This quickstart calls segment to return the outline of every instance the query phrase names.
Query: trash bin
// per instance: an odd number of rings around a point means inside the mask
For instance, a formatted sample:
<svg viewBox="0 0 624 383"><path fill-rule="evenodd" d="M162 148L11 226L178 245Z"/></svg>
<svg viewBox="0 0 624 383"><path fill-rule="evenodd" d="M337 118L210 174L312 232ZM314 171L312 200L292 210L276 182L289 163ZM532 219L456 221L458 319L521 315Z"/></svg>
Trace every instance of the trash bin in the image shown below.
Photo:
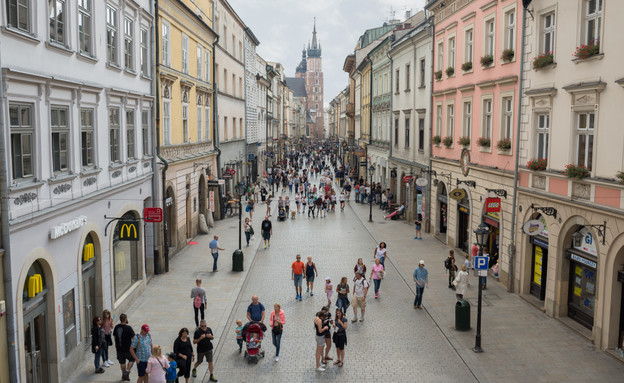
<svg viewBox="0 0 624 383"><path fill-rule="evenodd" d="M468 301L461 299L456 303L455 314L455 329L459 331L470 331L470 305Z"/></svg>
<svg viewBox="0 0 624 383"><path fill-rule="evenodd" d="M238 249L236 250L235 250L232 256L232 271L243 271L243 267L244 259L242 250Z"/></svg>

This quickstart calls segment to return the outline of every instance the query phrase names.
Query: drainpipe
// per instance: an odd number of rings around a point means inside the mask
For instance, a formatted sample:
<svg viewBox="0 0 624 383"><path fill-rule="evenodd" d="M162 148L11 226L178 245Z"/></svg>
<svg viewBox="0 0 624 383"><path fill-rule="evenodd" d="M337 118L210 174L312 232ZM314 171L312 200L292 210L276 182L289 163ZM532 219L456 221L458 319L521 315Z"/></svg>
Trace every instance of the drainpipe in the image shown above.
<svg viewBox="0 0 624 383"><path fill-rule="evenodd" d="M515 244L516 218L519 169L519 158L520 138L521 118L522 98L524 74L523 63L525 51L525 32L526 8L530 2L523 4L521 35L520 60L520 71L518 91L517 127L516 130L514 180L514 186L512 204L512 210L511 227L509 251L509 275L507 288L508 292L513 292L514 288L514 261L516 249Z"/></svg>
<svg viewBox="0 0 624 383"><path fill-rule="evenodd" d="M434 63L433 65L434 53L434 47L435 25L433 22L433 16L430 16L428 21L431 40L431 52L430 69L431 73L430 78L430 88L429 111L430 124L429 135L430 135L429 140L428 167L428 181L427 196L428 208L429 210L427 215L425 228L429 228L429 232L435 234L435 229L432 230L431 225L431 216L433 211L432 202L433 189L432 180L432 163L431 159L433 146L432 142L433 124L433 83L434 85L433 77Z"/></svg>
<svg viewBox="0 0 624 383"><path fill-rule="evenodd" d="M218 105L217 101L218 91L218 86L217 81L218 75L216 72L216 56L219 39L218 31L215 31L216 37L213 46L213 61L212 65L213 81L213 146L217 153L217 179L221 179L222 175L221 166L221 150L219 146L219 138L218 115ZM213 4L212 14L214 19L216 4L216 0ZM219 190L219 199L221 202L221 197L222 193L221 186L218 186ZM221 208L222 204L219 204L219 217L222 210Z"/></svg>
<svg viewBox="0 0 624 383"><path fill-rule="evenodd" d="M367 53L367 58L370 64L369 85L369 123L368 129L369 133L369 145L373 144L372 143L372 123L373 119L372 106L373 82L373 63L370 57ZM367 148L367 167L366 172L368 172L368 145ZM371 178L371 189L372 187L372 180ZM381 181L381 176L380 179Z"/></svg>
<svg viewBox="0 0 624 383"><path fill-rule="evenodd" d="M8 173L7 166L8 164L6 148L7 148L6 131L4 124L5 119L4 106L4 102L0 102L0 138L0 158L4 161L0 167L0 214L1 224L0 231L2 240L1 242L5 251L3 258L3 275L7 316L6 320L7 330L7 346L9 373L9 381L16 382L18 379L17 371L19 370L16 357L16 340L15 336L16 330L15 322L13 293L12 282L12 269L10 251L9 218L8 178ZM0 86L0 100L4 101L4 91L2 86ZM2 66L0 59L0 69Z"/></svg>
<svg viewBox="0 0 624 383"><path fill-rule="evenodd" d="M245 139L244 143L245 149L245 157L243 163L247 163L246 167L241 163L241 168L247 170L247 186L249 186L251 181L250 172L250 167L248 159L248 144L247 140L248 136L248 122L249 118L248 111L247 85L247 80L248 78L246 64L247 60L246 49L244 45L243 46L244 51L243 56L244 71L245 83L244 91L245 105Z"/></svg>
<svg viewBox="0 0 624 383"><path fill-rule="evenodd" d="M392 155L393 149L393 130L394 114L392 109L393 107L392 97L393 81L393 61L390 55L386 51L386 55L390 62L390 102L390 125L389 129L390 131L389 152L388 165L390 162L391 157L392 159L393 153ZM398 186L396 192L399 193L399 188ZM388 186L392 185L390 182ZM390 173L390 179L392 178ZM390 172L393 170L391 168ZM396 198L396 193L394 197Z"/></svg>

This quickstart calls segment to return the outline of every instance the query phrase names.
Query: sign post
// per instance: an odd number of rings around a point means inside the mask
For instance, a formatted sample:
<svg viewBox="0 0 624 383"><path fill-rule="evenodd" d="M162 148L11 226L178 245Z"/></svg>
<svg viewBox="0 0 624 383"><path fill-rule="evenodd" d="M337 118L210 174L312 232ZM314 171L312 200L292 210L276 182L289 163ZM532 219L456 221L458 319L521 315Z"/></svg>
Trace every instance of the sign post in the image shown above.
<svg viewBox="0 0 624 383"><path fill-rule="evenodd" d="M485 283L485 279L487 275L488 265L489 261L489 257L483 256L483 247L480 245L479 256L474 257L474 264L475 270L477 270L479 274L478 306L477 321L477 330L475 344L473 351L479 353L483 351L481 347L481 323L482 301L482 296L483 284Z"/></svg>

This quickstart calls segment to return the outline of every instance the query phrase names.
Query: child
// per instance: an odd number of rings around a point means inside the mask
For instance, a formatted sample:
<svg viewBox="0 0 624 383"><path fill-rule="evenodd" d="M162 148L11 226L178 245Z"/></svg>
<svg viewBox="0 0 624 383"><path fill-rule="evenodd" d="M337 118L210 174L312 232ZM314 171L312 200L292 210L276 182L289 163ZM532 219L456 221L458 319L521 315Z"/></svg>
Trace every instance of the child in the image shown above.
<svg viewBox="0 0 624 383"><path fill-rule="evenodd" d="M243 339L242 333L243 325L241 320L237 320L236 323L237 327L235 328L236 338L237 343L239 347L239 353L243 352L242 351Z"/></svg>
<svg viewBox="0 0 624 383"><path fill-rule="evenodd" d="M177 364L175 360L176 356L174 352L167 354L168 361L169 363L169 367L166 371L166 382L169 383L173 383L177 381Z"/></svg>
<svg viewBox="0 0 624 383"><path fill-rule="evenodd" d="M326 278L325 291L327 296L328 302L328 308L331 304L331 298L333 291L333 286L329 277Z"/></svg>

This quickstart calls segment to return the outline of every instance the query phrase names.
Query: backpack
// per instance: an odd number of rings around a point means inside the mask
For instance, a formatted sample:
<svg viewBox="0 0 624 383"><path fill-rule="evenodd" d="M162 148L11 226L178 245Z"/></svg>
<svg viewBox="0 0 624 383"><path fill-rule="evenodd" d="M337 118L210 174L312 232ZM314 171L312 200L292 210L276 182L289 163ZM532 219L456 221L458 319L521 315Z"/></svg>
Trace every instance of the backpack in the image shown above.
<svg viewBox="0 0 624 383"><path fill-rule="evenodd" d="M444 265L445 269L450 270L451 270L452 266L452 263L451 258L446 258L444 261Z"/></svg>
<svg viewBox="0 0 624 383"><path fill-rule="evenodd" d="M200 308L202 303L202 299L199 293L198 293L194 299L194 303L193 303L195 308Z"/></svg>

